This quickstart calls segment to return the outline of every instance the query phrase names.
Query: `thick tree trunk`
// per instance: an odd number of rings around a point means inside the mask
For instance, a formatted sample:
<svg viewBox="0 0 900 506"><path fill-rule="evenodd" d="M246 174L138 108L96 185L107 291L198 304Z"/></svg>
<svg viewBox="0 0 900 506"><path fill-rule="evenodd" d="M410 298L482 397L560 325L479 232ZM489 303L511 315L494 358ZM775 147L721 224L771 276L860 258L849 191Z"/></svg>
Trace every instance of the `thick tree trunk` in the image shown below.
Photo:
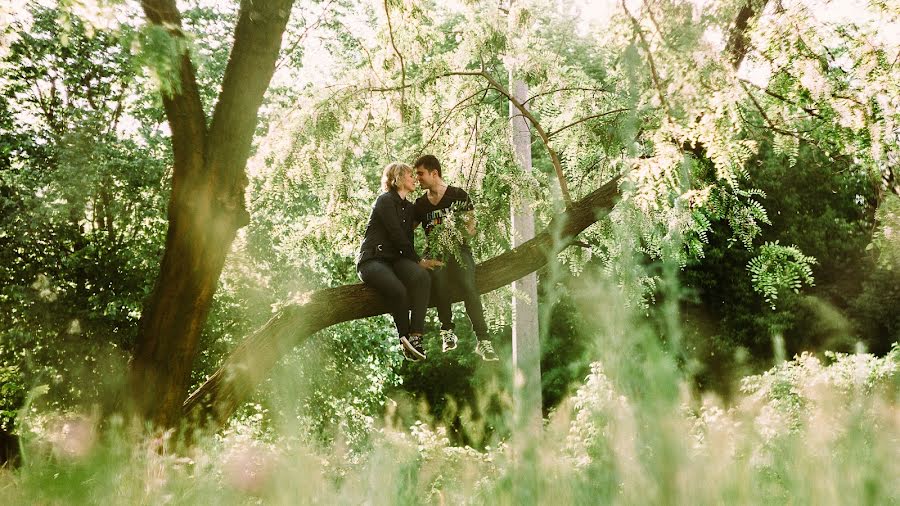
<svg viewBox="0 0 900 506"><path fill-rule="evenodd" d="M170 427L178 423L197 351L199 339L225 259L238 228L246 224L248 216L244 205L245 169L259 106L272 75L293 0L272 0L265 2L242 2L233 46L213 120L208 130L189 55L183 54L175 93L162 97L172 133L174 164L172 193L169 205L169 228L160 271L153 292L144 307L129 377L130 396L137 414L159 426ZM174 37L182 37L180 16L173 0L145 0L142 4L148 19L154 23L167 26Z"/></svg>
<svg viewBox="0 0 900 506"><path fill-rule="evenodd" d="M321 290L309 294L302 300L283 308L261 328L251 335L228 356L222 366L197 390L184 403L184 414L200 425L220 425L243 403L281 358L315 332L337 323L387 313L387 308L372 289L360 283ZM506 285L541 267L581 232L607 214L619 197L618 183L620 178L616 177L597 190L575 202L565 211L552 220L547 229L519 247L482 263L477 267L476 280L479 292L485 293ZM461 301L461 293L451 292L451 301ZM554 233L563 240L554 243Z"/></svg>

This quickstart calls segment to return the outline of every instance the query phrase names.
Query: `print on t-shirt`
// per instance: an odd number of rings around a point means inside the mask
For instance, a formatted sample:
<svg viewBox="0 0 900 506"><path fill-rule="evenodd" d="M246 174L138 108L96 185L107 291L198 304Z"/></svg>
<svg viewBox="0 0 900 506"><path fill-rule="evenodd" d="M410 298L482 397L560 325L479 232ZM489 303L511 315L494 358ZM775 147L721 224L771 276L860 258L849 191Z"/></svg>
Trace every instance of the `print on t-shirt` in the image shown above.
<svg viewBox="0 0 900 506"><path fill-rule="evenodd" d="M467 234L464 236L465 226L463 218L465 212L473 210L473 205L467 193L459 187L448 186L441 200L437 204L433 204L428 200L427 193L420 196L415 203L415 210L416 220L421 223L427 239L426 256L441 258L449 253L454 254L459 247L465 245Z"/></svg>

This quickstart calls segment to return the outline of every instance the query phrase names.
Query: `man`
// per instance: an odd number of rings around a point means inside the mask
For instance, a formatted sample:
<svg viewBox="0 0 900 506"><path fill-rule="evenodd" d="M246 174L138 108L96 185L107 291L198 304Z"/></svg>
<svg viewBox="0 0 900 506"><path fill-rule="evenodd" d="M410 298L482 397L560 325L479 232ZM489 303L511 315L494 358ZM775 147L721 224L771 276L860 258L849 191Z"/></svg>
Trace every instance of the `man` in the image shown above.
<svg viewBox="0 0 900 506"><path fill-rule="evenodd" d="M430 271L432 278L432 291L441 324L442 351L447 352L456 348L458 339L454 331L449 290L451 283L462 288L466 312L470 319L476 336L475 352L485 361L499 361L488 332L480 296L475 285L475 263L467 240L476 234L473 206L468 194L463 189L449 185L443 181L440 162L434 155L422 155L413 164L419 186L428 191L416 200L414 205L416 221L422 224L428 244L424 256L444 261L444 266Z"/></svg>

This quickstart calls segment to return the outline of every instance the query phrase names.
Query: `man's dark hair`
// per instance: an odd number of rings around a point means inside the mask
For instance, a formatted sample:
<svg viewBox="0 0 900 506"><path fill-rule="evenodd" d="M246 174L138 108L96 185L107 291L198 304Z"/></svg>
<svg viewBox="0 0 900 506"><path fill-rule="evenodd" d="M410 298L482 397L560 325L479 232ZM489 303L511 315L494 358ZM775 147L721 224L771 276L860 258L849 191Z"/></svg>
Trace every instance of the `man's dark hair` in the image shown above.
<svg viewBox="0 0 900 506"><path fill-rule="evenodd" d="M442 178L441 165L437 158L433 155L429 154L425 154L417 158L413 165L413 169L420 167L422 167L429 171L437 171L438 175Z"/></svg>

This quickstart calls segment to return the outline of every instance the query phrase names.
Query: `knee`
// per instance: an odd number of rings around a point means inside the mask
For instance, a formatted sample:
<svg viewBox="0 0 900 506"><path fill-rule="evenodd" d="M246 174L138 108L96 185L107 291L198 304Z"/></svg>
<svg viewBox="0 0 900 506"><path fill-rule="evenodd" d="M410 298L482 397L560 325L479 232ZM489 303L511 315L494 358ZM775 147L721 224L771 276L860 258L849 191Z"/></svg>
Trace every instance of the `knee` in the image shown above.
<svg viewBox="0 0 900 506"><path fill-rule="evenodd" d="M477 291L475 280L473 273L461 272L459 278L459 283L464 290L468 292L471 291Z"/></svg>
<svg viewBox="0 0 900 506"><path fill-rule="evenodd" d="M432 281L431 275L428 270L420 267L414 273L412 280L416 285L425 287L430 288Z"/></svg>
<svg viewBox="0 0 900 506"><path fill-rule="evenodd" d="M383 295L391 301L395 301L401 303L406 300L407 295L407 291L401 282L400 283L392 284L383 291Z"/></svg>

